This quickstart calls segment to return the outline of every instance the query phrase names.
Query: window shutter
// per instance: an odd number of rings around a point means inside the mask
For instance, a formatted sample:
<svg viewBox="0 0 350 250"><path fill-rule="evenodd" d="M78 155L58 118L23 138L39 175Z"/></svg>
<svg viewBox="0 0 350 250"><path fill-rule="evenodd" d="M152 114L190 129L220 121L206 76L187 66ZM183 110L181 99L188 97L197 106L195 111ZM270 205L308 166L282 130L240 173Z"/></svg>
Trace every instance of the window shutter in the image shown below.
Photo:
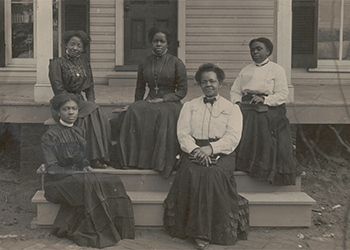
<svg viewBox="0 0 350 250"><path fill-rule="evenodd" d="M64 33L65 31L74 30L82 30L86 32L88 35L90 32L89 25L89 21L90 11L89 0L66 0L62 1L63 6L62 7L62 32ZM86 55L89 57L89 47L87 47ZM62 44L62 51L65 51L65 46L66 45Z"/></svg>
<svg viewBox="0 0 350 250"><path fill-rule="evenodd" d="M292 12L293 10L292 19L292 68L317 68L317 54L318 32L318 0L293 0L292 3Z"/></svg>
<svg viewBox="0 0 350 250"><path fill-rule="evenodd" d="M4 21L4 0L0 0L0 67L4 67L5 65L5 38Z"/></svg>

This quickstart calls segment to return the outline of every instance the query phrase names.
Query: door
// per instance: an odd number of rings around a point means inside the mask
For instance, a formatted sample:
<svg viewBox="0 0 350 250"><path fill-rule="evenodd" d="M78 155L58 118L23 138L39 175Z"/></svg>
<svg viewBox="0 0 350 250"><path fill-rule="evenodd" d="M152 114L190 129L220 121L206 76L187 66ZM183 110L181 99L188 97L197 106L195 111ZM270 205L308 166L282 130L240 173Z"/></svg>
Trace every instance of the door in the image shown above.
<svg viewBox="0 0 350 250"><path fill-rule="evenodd" d="M151 45L148 40L148 30L154 26L158 26L167 28L171 35L171 42L169 48L169 53L176 56L177 54L177 0L124 0L124 64L129 65L137 65L147 56L151 54Z"/></svg>

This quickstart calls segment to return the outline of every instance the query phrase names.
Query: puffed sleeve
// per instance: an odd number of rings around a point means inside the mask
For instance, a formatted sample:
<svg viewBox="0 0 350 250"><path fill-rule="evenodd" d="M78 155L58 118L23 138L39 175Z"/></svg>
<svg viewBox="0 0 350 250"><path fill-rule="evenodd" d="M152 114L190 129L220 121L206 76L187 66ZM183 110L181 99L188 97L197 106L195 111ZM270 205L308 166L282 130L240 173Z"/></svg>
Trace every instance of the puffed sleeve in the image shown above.
<svg viewBox="0 0 350 250"><path fill-rule="evenodd" d="M241 102L243 94L242 83L242 74L243 76L242 70L238 75L233 84L231 88L230 95L232 104L233 103Z"/></svg>
<svg viewBox="0 0 350 250"><path fill-rule="evenodd" d="M175 93L170 93L163 96L164 101L167 102L173 102L182 100L182 99L186 96L188 88L187 81L187 73L186 68L184 64L181 59L177 58L176 57L175 68L175 83L176 89L177 89Z"/></svg>
<svg viewBox="0 0 350 250"><path fill-rule="evenodd" d="M277 106L282 104L285 103L289 93L286 75L285 71L283 67L275 63L275 67L273 71L275 72L274 83L274 89L273 91L274 93L265 97L264 104L266 104L270 106Z"/></svg>
<svg viewBox="0 0 350 250"><path fill-rule="evenodd" d="M46 164L46 168L49 174L56 174L65 172L64 168L60 167L59 164L57 152L57 144L54 139L50 133L46 133L42 136L41 141L41 146L42 150L45 160Z"/></svg>
<svg viewBox="0 0 350 250"><path fill-rule="evenodd" d="M143 100L146 89L146 83L144 79L143 72L143 63L140 63L138 67L137 80L134 99L135 103L137 101Z"/></svg>
<svg viewBox="0 0 350 250"><path fill-rule="evenodd" d="M191 133L191 104L190 102L186 102L181 109L177 124L177 134L179 143L182 150L186 153L190 154L194 149L198 147L198 145L196 145L195 140L192 136Z"/></svg>
<svg viewBox="0 0 350 250"><path fill-rule="evenodd" d="M57 95L63 93L68 93L64 88L62 77L62 70L61 65L58 60L59 59L52 59L50 60L49 69L49 77L51 85L52 88L55 95Z"/></svg>

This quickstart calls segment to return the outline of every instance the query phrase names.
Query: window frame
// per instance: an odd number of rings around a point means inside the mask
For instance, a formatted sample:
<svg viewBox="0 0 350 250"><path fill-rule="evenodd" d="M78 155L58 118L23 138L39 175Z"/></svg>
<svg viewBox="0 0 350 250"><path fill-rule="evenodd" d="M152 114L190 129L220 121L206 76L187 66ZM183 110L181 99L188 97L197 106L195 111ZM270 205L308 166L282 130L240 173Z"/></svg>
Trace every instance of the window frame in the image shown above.
<svg viewBox="0 0 350 250"><path fill-rule="evenodd" d="M37 1L33 0L33 40L34 40L33 45L34 54L33 52L33 58L12 58L12 31L11 10L12 2L11 0L9 1L4 1L4 8L5 16L4 14L5 22L5 42L6 46L5 53L5 66L13 66L26 65L36 67L36 56L37 47L36 45L37 43L36 38L37 40L36 31L36 2Z"/></svg>
<svg viewBox="0 0 350 250"><path fill-rule="evenodd" d="M341 32L339 32L339 45L338 58L337 60L333 59L318 59L317 57L317 67L315 68L309 68L308 71L311 72L337 72L341 73L343 72L345 73L350 72L350 60L344 60L342 59L343 49L342 43L344 42L343 36L344 20L345 16L344 15L345 4L345 0L341 0L340 20L340 24L341 26L339 28ZM318 10L318 12L320 7L319 5ZM342 40L340 43L340 39ZM318 30L318 25L317 28Z"/></svg>

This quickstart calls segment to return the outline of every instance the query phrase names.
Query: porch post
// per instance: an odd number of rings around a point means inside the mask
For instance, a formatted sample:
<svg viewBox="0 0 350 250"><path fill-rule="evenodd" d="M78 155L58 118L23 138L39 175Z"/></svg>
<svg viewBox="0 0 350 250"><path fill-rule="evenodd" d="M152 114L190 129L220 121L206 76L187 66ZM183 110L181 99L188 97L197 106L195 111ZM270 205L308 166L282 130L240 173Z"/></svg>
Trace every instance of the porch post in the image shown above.
<svg viewBox="0 0 350 250"><path fill-rule="evenodd" d="M294 100L294 88L291 83L291 59L292 37L292 0L277 0L277 18L276 22L277 28L277 47L276 45L277 63L285 69L287 77L289 93L286 103L293 102Z"/></svg>
<svg viewBox="0 0 350 250"><path fill-rule="evenodd" d="M116 55L115 64L116 66L120 66L124 65L124 1L118 0L114 0L116 1L115 5L116 13L116 23L115 42L116 40L115 47Z"/></svg>
<svg viewBox="0 0 350 250"><path fill-rule="evenodd" d="M178 0L178 39L179 43L178 52L178 57L186 64L186 18L186 0Z"/></svg>
<svg viewBox="0 0 350 250"><path fill-rule="evenodd" d="M37 45L36 47L37 75L37 81L34 87L34 101L41 103L48 103L53 96L53 91L52 91L48 76L48 69L49 61L53 56L53 13L52 1L48 0L37 0L36 11L36 34L35 41Z"/></svg>

